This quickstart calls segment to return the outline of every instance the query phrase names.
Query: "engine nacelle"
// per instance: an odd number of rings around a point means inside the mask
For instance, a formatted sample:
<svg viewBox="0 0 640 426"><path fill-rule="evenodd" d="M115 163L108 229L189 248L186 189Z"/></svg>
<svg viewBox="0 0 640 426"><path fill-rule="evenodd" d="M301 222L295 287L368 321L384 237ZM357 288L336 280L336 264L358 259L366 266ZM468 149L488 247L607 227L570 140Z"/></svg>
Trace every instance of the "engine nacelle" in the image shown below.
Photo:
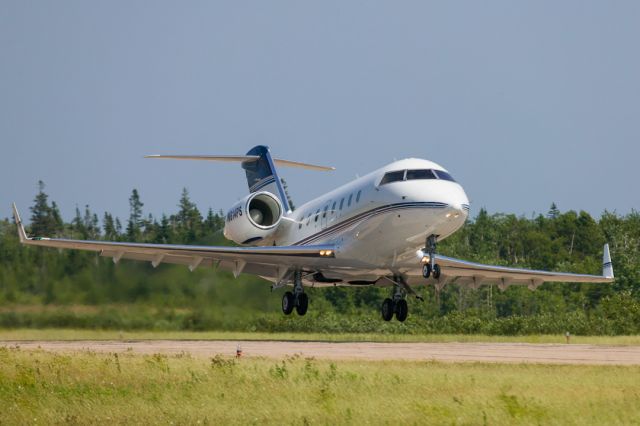
<svg viewBox="0 0 640 426"><path fill-rule="evenodd" d="M281 221L283 214L283 207L279 199L269 192L258 192L249 195L240 201L229 210L225 219L224 236L228 239L240 244L251 244L267 238L275 233Z"/></svg>

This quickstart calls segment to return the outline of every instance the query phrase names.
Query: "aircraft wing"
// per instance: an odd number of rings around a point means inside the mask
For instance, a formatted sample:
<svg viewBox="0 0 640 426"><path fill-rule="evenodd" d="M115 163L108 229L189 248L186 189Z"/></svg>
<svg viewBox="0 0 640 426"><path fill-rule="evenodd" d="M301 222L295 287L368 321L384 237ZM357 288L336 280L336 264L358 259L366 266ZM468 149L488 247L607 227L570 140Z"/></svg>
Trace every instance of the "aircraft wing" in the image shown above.
<svg viewBox="0 0 640 426"><path fill-rule="evenodd" d="M544 282L598 283L611 283L614 279L613 270L608 245L604 244L603 265L602 275L593 275L525 269L477 263L445 256L439 254L435 256L436 263L441 266L441 276L436 283L441 286L450 283L475 287L485 284L496 284L501 288L505 288L510 285L525 285L532 289L536 288ZM423 285L425 283L421 271L416 268L409 272L413 284L417 283L416 275L421 277Z"/></svg>
<svg viewBox="0 0 640 426"><path fill-rule="evenodd" d="M27 236L15 204L13 204L13 211L18 230L20 243L28 245L99 252L101 256L111 257L116 264L122 258L151 262L155 268L162 263L168 263L186 265L192 270L200 266L217 266L232 271L236 276L244 272L280 280L284 278L292 267L315 269L326 268L329 260L335 258L335 248L331 245L245 247L203 246L117 242L59 239Z"/></svg>

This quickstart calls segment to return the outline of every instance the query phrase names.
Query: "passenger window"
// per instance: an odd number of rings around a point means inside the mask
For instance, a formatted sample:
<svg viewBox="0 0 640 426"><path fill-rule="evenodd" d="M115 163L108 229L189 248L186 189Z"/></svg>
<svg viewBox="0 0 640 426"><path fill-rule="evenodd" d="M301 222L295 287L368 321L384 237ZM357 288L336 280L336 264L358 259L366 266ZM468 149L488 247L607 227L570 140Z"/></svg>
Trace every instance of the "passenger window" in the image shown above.
<svg viewBox="0 0 640 426"><path fill-rule="evenodd" d="M323 212L323 216L321 217L325 218L326 217L329 206L328 203L324 208Z"/></svg>
<svg viewBox="0 0 640 426"><path fill-rule="evenodd" d="M317 222L319 217L320 209L318 209L315 214L314 222Z"/></svg>
<svg viewBox="0 0 640 426"><path fill-rule="evenodd" d="M307 217L306 227L307 226L310 224L310 220L312 215L312 213L310 212Z"/></svg>
<svg viewBox="0 0 640 426"><path fill-rule="evenodd" d="M404 175L405 171L404 170L400 171L387 172L382 179L380 183L380 185L388 184L389 183L399 181L403 181L404 179Z"/></svg>
<svg viewBox="0 0 640 426"><path fill-rule="evenodd" d="M340 204L339 209L342 210L344 204L345 198L344 200L344 196L341 200Z"/></svg>
<svg viewBox="0 0 640 426"><path fill-rule="evenodd" d="M363 191L359 190L356 197L356 203L358 203L360 199L361 195L361 192Z"/></svg>
<svg viewBox="0 0 640 426"><path fill-rule="evenodd" d="M448 181L455 182L455 181L452 176L448 173L444 171L437 170L435 171L439 179Z"/></svg>
<svg viewBox="0 0 640 426"><path fill-rule="evenodd" d="M331 208L331 212L329 213L333 214L336 212L335 208L336 208L337 201L334 201Z"/></svg>
<svg viewBox="0 0 640 426"><path fill-rule="evenodd" d="M425 179L436 179L436 176L433 170L429 169L425 169L421 170L407 170L406 180Z"/></svg>
<svg viewBox="0 0 640 426"><path fill-rule="evenodd" d="M352 201L353 195L354 194L350 194L350 197L349 195L347 206L350 206Z"/></svg>

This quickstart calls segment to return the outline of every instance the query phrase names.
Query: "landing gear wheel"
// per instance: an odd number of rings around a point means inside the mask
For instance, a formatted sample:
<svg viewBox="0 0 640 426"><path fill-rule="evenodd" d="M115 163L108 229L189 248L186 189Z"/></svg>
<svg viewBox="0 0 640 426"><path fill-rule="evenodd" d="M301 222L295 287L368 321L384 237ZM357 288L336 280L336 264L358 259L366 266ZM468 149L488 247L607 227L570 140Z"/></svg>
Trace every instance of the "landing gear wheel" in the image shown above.
<svg viewBox="0 0 640 426"><path fill-rule="evenodd" d="M383 320L388 321L392 319L394 312L394 305L393 301L389 298L386 298L383 303L381 308L381 312Z"/></svg>
<svg viewBox="0 0 640 426"><path fill-rule="evenodd" d="M395 309L396 319L401 322L405 321L408 315L408 305L406 300L405 299L401 299L397 301Z"/></svg>
<svg viewBox="0 0 640 426"><path fill-rule="evenodd" d="M429 278L431 274L431 266L429 263L425 263L427 264L424 264L422 270L422 274L425 279Z"/></svg>
<svg viewBox="0 0 640 426"><path fill-rule="evenodd" d="M297 298L297 302L295 307L298 314L298 315L303 316L306 314L308 307L308 297L306 293L300 293Z"/></svg>
<svg viewBox="0 0 640 426"><path fill-rule="evenodd" d="M433 278L435 279L439 279L441 274L441 269L439 265L440 264L435 264L433 268Z"/></svg>
<svg viewBox="0 0 640 426"><path fill-rule="evenodd" d="M292 292L288 291L286 292L285 292L282 298L282 310L285 315L287 315L291 314L294 308L294 297Z"/></svg>

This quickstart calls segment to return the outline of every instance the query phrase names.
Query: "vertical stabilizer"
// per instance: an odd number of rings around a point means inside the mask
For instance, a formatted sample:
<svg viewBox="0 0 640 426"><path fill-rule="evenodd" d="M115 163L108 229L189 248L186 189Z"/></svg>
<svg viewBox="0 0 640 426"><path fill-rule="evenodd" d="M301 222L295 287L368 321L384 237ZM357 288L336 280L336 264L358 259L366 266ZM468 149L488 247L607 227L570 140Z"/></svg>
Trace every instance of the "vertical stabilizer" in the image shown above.
<svg viewBox="0 0 640 426"><path fill-rule="evenodd" d="M614 275L612 263L610 255L609 247L608 243L604 245L603 260L603 270L602 275L607 278L614 278Z"/></svg>
<svg viewBox="0 0 640 426"><path fill-rule="evenodd" d="M291 209L281 182L277 174L275 166L268 147L260 145L248 151L247 156L260 156L257 160L242 161L242 166L246 173L247 181L250 192L267 191L278 197L282 204L285 211L290 211Z"/></svg>

